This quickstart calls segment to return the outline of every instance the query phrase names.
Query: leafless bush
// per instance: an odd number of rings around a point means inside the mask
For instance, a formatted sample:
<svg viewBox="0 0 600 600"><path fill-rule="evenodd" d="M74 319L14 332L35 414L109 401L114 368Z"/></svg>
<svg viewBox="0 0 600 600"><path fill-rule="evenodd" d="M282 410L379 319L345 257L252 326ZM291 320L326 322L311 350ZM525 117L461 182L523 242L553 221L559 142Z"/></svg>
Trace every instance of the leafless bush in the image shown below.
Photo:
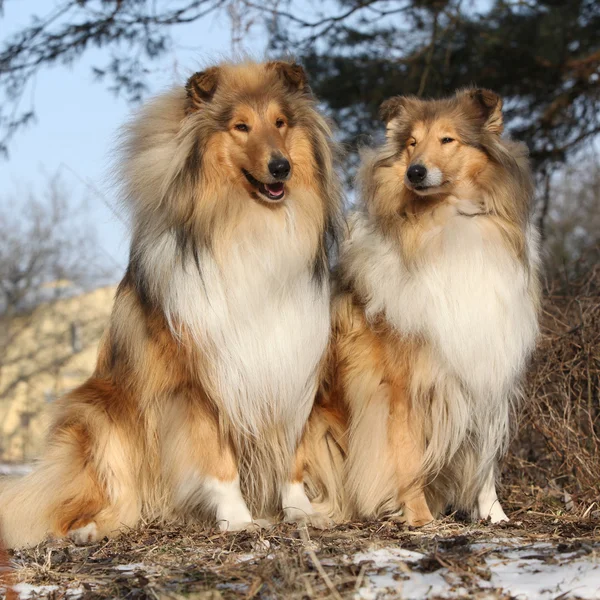
<svg viewBox="0 0 600 600"><path fill-rule="evenodd" d="M505 482L523 490L532 486L556 496L559 491L567 502L570 496L583 513L600 499L600 264L596 263L587 272L576 280L557 279L550 285L545 298L542 319L543 335L528 379L525 412L508 462Z"/></svg>
<svg viewBox="0 0 600 600"><path fill-rule="evenodd" d="M0 315L11 317L61 293L61 287L53 284L64 280L80 287L88 287L100 274L96 252L95 232L88 223L82 206L74 206L58 177L50 179L46 192L41 199L30 193L27 199L5 198L0 202L0 230L2 234L0 241Z"/></svg>

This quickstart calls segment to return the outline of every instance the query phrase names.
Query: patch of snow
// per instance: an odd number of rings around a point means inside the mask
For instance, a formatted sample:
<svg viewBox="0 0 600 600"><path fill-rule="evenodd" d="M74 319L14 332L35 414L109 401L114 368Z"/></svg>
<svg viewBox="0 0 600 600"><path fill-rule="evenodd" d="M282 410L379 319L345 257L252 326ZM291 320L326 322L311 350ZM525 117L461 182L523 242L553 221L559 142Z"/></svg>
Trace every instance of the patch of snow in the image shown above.
<svg viewBox="0 0 600 600"><path fill-rule="evenodd" d="M35 594L36 595L49 594L58 590L58 586L54 585L44 585L36 586L26 583L19 583L13 586L13 591L17 593L18 597L22 600L26 600Z"/></svg>
<svg viewBox="0 0 600 600"><path fill-rule="evenodd" d="M256 555L251 553L242 553L244 554L239 554L235 556L235 561L238 562L245 562L249 561L254 560L256 559Z"/></svg>
<svg viewBox="0 0 600 600"><path fill-rule="evenodd" d="M129 563L131 564L118 565L113 568L116 570L121 571L126 574L130 573L132 574L138 571L148 571L148 566L143 563Z"/></svg>
<svg viewBox="0 0 600 600"><path fill-rule="evenodd" d="M484 559L491 575L489 581L470 572L468 578L469 590L465 589L466 581L462 582L460 572L439 568L432 572L421 572L418 563L428 555L401 548L380 548L356 554L351 559L353 563L361 566L364 571L362 581L354 596L355 600L383 600L401 597L407 600L418 600L430 597L449 598L459 598L472 597L474 588L483 592L497 590L518 600L549 600L564 594L565 598L578 598L588 600L600 600L600 563L596 552L583 557L576 552L558 553L553 545L543 542L530 544L519 538L498 539L470 544L469 551L486 553Z"/></svg>
<svg viewBox="0 0 600 600"><path fill-rule="evenodd" d="M360 562L369 560L374 562L376 567L387 567L399 560L404 561L409 561L414 562L422 559L424 555L418 552L413 551L401 548L383 548L370 551L365 553L361 553L354 555L353 560L354 564L359 564Z"/></svg>
<svg viewBox="0 0 600 600"><path fill-rule="evenodd" d="M398 598L409 599L424 599L432 597L464 597L468 594L464 591L459 595L448 596L449 585L442 575L435 573L424 574L416 573L403 578L391 573L368 575L369 586L360 588L355 595L356 600L374 600Z"/></svg>
<svg viewBox="0 0 600 600"><path fill-rule="evenodd" d="M460 587L460 581L451 573L447 572L442 574L441 570L431 573L421 573L412 570L416 563L426 556L420 553L401 548L384 548L354 555L353 562L359 564L372 561L377 572L369 572L368 566L365 577L367 584L359 589L355 595L355 600L379 600L396 598L411 599L435 597L448 597L448 589ZM456 595L451 597L460 597L465 596L467 592Z"/></svg>
<svg viewBox="0 0 600 600"><path fill-rule="evenodd" d="M596 561L578 559L571 562L563 562L559 564L548 564L541 560L532 558L528 559L520 558L513 554L500 559L495 558L486 560L492 574L491 581L492 586L502 590L518 599L529 598L550 599L564 594L568 597L575 597L585 599L595 600L600 598L600 564Z"/></svg>
<svg viewBox="0 0 600 600"><path fill-rule="evenodd" d="M247 594L249 587L247 584L241 583L220 583L215 586L218 589L220 589L240 593Z"/></svg>
<svg viewBox="0 0 600 600"><path fill-rule="evenodd" d="M38 597L54 597L54 593L59 590L59 586L55 585L33 585L26 583L19 583L14 585L12 589L17 595L20 600L27 600L33 596ZM76 600L82 596L84 592L84 587L79 587L77 588L70 588L63 590L64 596L60 596L71 600Z"/></svg>

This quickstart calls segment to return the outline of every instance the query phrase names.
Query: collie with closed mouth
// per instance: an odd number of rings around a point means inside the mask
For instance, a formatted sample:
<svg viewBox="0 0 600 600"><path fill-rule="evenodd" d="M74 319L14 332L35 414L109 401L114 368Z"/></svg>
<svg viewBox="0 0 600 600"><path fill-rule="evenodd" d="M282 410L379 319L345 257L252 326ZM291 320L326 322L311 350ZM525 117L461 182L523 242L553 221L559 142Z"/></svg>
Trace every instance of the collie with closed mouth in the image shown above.
<svg viewBox="0 0 600 600"><path fill-rule="evenodd" d="M465 89L444 100L426 101L412 97L392 97L381 108L388 129L384 146L364 153L359 177L362 209L351 218L350 234L341 249L339 290L333 303L333 329L329 365L308 429L314 436L306 478L313 497L328 501L330 515L339 518L351 515L367 518L402 513L408 524L423 525L450 508L470 511L473 515L496 522L507 518L497 498L495 482L497 460L505 452L519 395L520 382L538 335L539 283L538 236L531 219L533 189L526 147L503 137L502 101L495 93L482 89Z"/></svg>
<svg viewBox="0 0 600 600"><path fill-rule="evenodd" d="M302 487L303 457L297 450L314 398L331 327L327 247L341 212L341 188L334 168L337 150L328 124L318 110L301 66L283 61L224 63L194 74L186 83L149 102L125 129L119 163L123 197L131 215L133 229L129 267L118 288L109 327L102 340L95 373L82 385L57 402L45 454L33 472L23 478L0 482L0 526L9 547L33 546L48 536L68 536L81 543L112 535L148 519L201 519L230 531L252 527L283 512L284 519L322 526L327 521L313 509Z"/></svg>

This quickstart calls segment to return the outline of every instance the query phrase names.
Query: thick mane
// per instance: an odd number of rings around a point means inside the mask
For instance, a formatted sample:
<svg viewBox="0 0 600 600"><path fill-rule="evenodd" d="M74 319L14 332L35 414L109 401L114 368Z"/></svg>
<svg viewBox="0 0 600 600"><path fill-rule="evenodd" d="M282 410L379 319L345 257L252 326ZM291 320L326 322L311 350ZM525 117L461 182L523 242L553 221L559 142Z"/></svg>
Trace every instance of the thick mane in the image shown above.
<svg viewBox="0 0 600 600"><path fill-rule="evenodd" d="M159 220L168 227L185 222L190 216L195 178L189 177L192 172L200 173L201 156L202 136L206 129L197 128L197 124L185 116L186 90L182 87L173 89L149 102L124 129L121 149L119 175L123 189L123 200L127 209L131 211L135 224L145 217L155 222Z"/></svg>
<svg viewBox="0 0 600 600"><path fill-rule="evenodd" d="M268 100L276 99L288 117L291 127L302 129L310 145L307 151L313 164L312 181L321 200L322 224L321 241L315 251L315 275L319 280L325 276L330 242L336 239L342 218L342 191L336 171L341 153L329 123L319 112L309 88L299 89L291 87L277 73L276 68L248 62L237 65L224 63L215 68L219 73L218 84L209 101L204 102L199 110L189 111L189 91L182 86L173 89L149 102L124 129L118 170L124 204L131 216L133 231L130 270L135 271L141 253L167 232L174 231L181 255L191 252L196 262L202 249L210 249L214 238L222 234L243 215L248 203L232 201L233 177L225 165L217 169L214 162L207 162L207 150L215 133L226 130L235 105L246 100L261 102L261 94Z"/></svg>
<svg viewBox="0 0 600 600"><path fill-rule="evenodd" d="M501 228L518 255L526 252L524 237L531 214L534 189L526 145L487 131L470 111L470 106L459 97L426 102L414 97L402 98L402 110L389 124L386 142L377 149L364 149L361 156L361 167L357 175L357 186L361 192L362 208L378 221L383 231L391 230L399 215L404 214L409 207L423 203L415 193L404 185L395 167L403 164L407 140L416 122L432 123L436 119L447 119L453 123L458 132L462 143L483 153L487 158L487 165L473 180L479 195L477 199L485 208L489 215L498 217Z"/></svg>

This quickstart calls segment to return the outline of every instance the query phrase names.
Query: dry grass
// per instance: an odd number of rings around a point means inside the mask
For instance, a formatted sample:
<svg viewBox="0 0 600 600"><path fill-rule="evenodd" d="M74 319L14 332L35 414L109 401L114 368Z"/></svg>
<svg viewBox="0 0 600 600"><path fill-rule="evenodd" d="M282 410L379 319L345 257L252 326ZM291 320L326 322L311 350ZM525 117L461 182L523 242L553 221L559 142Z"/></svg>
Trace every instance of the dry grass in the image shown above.
<svg viewBox="0 0 600 600"><path fill-rule="evenodd" d="M350 524L322 532L282 525L261 533L226 534L191 528L165 528L151 525L121 538L83 547L76 547L63 542L50 543L31 550L14 553L13 559L18 569L18 579L36 585L53 585L58 587L55 598L65 598L68 589L79 589L84 598L144 598L209 600L236 598L282 598L289 599L334 598L352 598L368 576L377 573L378 569L370 560L352 561L355 554L381 547L400 547L422 553L424 557L404 569L426 574L446 568L470 591L470 597L506 598L502 590L479 589L477 582L488 577L485 559L493 550L481 547L481 543L508 537L517 548L528 548L540 555L534 544L541 541L552 544L552 552L541 556L542 560L555 564L562 554L579 558L597 554L600 550L598 539L600 520L528 513L520 515L511 523L498 526L461 523L451 518L420 530L412 530L397 522L375 522ZM129 570L118 569L124 565L132 565Z"/></svg>
<svg viewBox="0 0 600 600"><path fill-rule="evenodd" d="M519 430L507 461L504 480L512 495L519 494L531 496L529 501L544 505L544 510L561 506L578 514L599 511L600 489L600 265L595 264L586 275L575 281L553 283L546 295L542 319L542 337L528 380L525 409Z"/></svg>

